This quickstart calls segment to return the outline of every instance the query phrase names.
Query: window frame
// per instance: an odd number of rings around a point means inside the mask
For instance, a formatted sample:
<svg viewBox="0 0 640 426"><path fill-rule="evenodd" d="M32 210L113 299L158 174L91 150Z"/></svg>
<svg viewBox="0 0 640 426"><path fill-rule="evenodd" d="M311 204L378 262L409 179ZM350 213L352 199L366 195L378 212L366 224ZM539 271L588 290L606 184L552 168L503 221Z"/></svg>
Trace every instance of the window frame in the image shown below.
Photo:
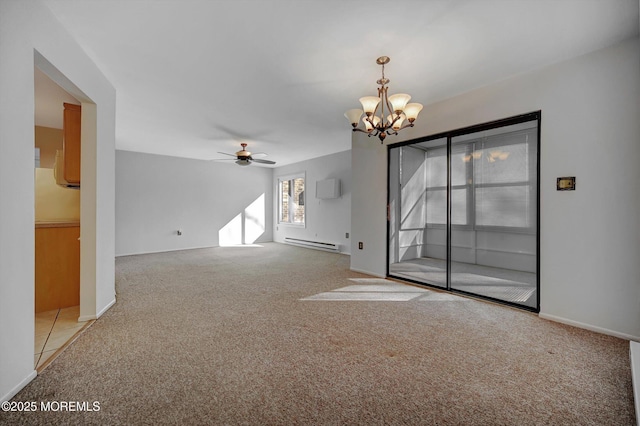
<svg viewBox="0 0 640 426"><path fill-rule="evenodd" d="M306 207L306 193L307 187L306 172L299 172L276 177L276 182L277 224L280 225L293 227L306 228L306 218L307 214ZM300 203L292 195L288 195L291 206L288 210L288 221L284 221L282 217L283 208L282 187L282 183L286 181L289 182L290 187L294 187L293 182L298 179L303 179L304 190L301 193L302 203ZM302 207L303 217L302 222L295 222L295 216L296 208Z"/></svg>

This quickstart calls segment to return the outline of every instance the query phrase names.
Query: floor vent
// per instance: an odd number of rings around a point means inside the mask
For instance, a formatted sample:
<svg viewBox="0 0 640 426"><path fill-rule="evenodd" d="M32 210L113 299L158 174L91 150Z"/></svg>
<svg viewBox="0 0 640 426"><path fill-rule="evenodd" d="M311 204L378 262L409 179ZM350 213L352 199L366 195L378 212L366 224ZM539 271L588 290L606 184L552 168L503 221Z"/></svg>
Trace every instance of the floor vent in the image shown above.
<svg viewBox="0 0 640 426"><path fill-rule="evenodd" d="M329 243L316 241L307 240L285 237L284 241L286 243L304 247L322 250L334 252L339 252L339 245L333 243Z"/></svg>

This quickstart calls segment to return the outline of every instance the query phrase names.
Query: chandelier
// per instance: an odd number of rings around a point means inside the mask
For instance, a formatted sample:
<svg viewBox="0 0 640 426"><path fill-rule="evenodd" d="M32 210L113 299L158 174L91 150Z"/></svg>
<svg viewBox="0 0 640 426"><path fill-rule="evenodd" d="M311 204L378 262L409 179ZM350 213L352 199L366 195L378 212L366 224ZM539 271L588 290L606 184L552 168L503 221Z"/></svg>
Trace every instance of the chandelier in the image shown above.
<svg viewBox="0 0 640 426"><path fill-rule="evenodd" d="M359 99L363 109L352 109L346 112L345 116L351 124L354 132L357 131L367 133L369 137L374 136L378 136L382 144L387 135L397 135L400 130L414 126L414 122L424 105L417 103L408 103L412 96L406 94L396 94L388 96L388 89L387 84L391 81L384 76L384 67L391 59L386 56L381 56L375 61L382 66L382 78L376 81L380 86L378 89L378 96L366 96ZM358 127L361 116L364 124L364 129Z"/></svg>

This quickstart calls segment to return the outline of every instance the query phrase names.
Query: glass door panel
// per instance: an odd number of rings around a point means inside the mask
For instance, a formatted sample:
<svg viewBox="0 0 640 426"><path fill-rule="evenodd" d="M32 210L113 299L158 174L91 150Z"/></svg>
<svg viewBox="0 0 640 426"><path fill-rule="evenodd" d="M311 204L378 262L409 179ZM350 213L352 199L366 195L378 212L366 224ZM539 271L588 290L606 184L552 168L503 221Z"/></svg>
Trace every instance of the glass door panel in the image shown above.
<svg viewBox="0 0 640 426"><path fill-rule="evenodd" d="M537 152L537 134L538 124L536 120L455 137L451 138L451 181L450 288L532 308L537 308ZM456 178L453 170L465 170Z"/></svg>
<svg viewBox="0 0 640 426"><path fill-rule="evenodd" d="M445 288L447 287L446 263L447 255L447 176L448 172L447 149L447 137L434 140L393 148L389 150L389 268L389 274L394 276Z"/></svg>

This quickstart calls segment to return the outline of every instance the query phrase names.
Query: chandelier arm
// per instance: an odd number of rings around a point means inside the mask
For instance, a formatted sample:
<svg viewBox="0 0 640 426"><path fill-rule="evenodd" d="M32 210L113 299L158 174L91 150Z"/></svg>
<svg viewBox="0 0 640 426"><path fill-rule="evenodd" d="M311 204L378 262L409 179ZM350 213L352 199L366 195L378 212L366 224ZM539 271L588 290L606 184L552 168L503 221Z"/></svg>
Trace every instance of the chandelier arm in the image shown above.
<svg viewBox="0 0 640 426"><path fill-rule="evenodd" d="M383 129L389 126L385 124L386 120L384 110L385 104L390 113L392 113L392 109L388 100L387 91L388 93L388 87L381 83L381 86L378 90L378 94L381 100L379 104L381 106L380 125ZM384 73L383 76L383 80L379 80L384 81Z"/></svg>
<svg viewBox="0 0 640 426"><path fill-rule="evenodd" d="M380 134L380 130L377 128L375 128L371 131L364 130L360 128L354 127L356 128L352 128L352 131L355 132L361 132L367 134L368 137L374 136L378 136Z"/></svg>
<svg viewBox="0 0 640 426"><path fill-rule="evenodd" d="M374 112L371 116L366 116L364 117L366 121L370 123L372 126L373 128L374 126L373 122L371 118L371 117L375 116L375 109ZM377 110L377 107L376 108Z"/></svg>
<svg viewBox="0 0 640 426"><path fill-rule="evenodd" d="M387 105L388 111L389 109L389 113L392 117L395 115L395 111L393 111L392 107L388 99L386 87L385 88L385 95L384 99ZM397 120L397 118L393 120L393 122L388 124L389 126L390 127L391 127L393 123Z"/></svg>
<svg viewBox="0 0 640 426"><path fill-rule="evenodd" d="M414 123L408 123L404 125L397 130L399 131L409 127L414 127Z"/></svg>
<svg viewBox="0 0 640 426"><path fill-rule="evenodd" d="M380 121L379 125L383 128L385 126L384 109L385 101L384 90L384 86L382 86L382 87L378 89L379 96L381 100L379 104L380 108Z"/></svg>
<svg viewBox="0 0 640 426"><path fill-rule="evenodd" d="M410 127L414 127L414 123L408 123L397 129L394 129L390 126L386 128L385 129L385 130L388 135L398 135L398 132L405 129ZM397 117L391 124L391 125L397 121Z"/></svg>
<svg viewBox="0 0 640 426"><path fill-rule="evenodd" d="M374 128L375 128L375 125L373 124L373 120L370 118L376 116L378 109L382 103L381 101L376 107L371 115L367 117L369 122L371 123Z"/></svg>

